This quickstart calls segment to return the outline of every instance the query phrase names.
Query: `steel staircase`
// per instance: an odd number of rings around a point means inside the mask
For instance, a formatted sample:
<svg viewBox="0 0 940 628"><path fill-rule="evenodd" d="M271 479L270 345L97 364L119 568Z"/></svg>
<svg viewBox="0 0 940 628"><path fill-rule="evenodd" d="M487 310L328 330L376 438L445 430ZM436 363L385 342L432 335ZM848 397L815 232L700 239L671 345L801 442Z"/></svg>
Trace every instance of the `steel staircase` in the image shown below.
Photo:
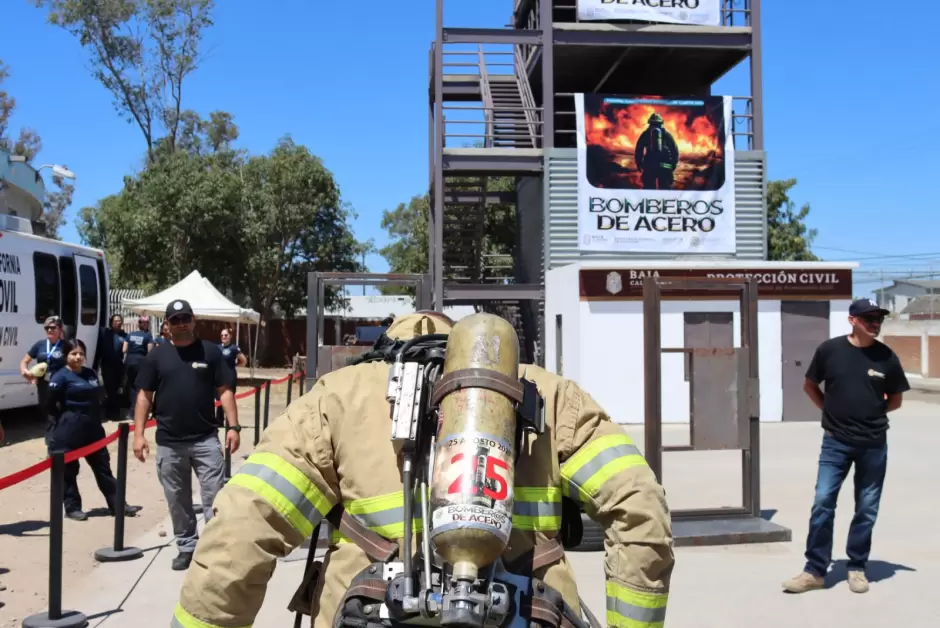
<svg viewBox="0 0 940 628"><path fill-rule="evenodd" d="M539 144L534 100L526 76L515 73L509 74L494 74L487 71L482 45L478 49L479 60L480 86L485 113L486 135L485 148L537 148Z"/></svg>
<svg viewBox="0 0 940 628"><path fill-rule="evenodd" d="M482 279L482 265L486 214L485 209L486 177L446 177L444 183L444 192L445 198L443 224L446 245L443 251L443 260L445 275L452 281L460 283L480 283ZM448 197L454 200L448 202Z"/></svg>

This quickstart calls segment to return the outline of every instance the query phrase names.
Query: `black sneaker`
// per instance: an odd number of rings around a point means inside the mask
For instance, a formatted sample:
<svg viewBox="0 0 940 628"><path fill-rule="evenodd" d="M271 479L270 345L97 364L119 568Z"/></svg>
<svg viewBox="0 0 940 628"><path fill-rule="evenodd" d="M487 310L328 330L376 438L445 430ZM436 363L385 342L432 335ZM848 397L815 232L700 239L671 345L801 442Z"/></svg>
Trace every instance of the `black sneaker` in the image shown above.
<svg viewBox="0 0 940 628"><path fill-rule="evenodd" d="M193 554L191 553L184 553L180 552L178 556L173 559L171 567L174 570L178 571L187 570L192 560Z"/></svg>
<svg viewBox="0 0 940 628"><path fill-rule="evenodd" d="M125 505L124 513L126 517L132 517L136 516L136 513L142 510L142 506L134 505ZM113 517L117 515L114 509L109 508L110 515Z"/></svg>
<svg viewBox="0 0 940 628"><path fill-rule="evenodd" d="M75 521L83 521L87 520L88 516L84 511L80 510L73 510L75 511L66 512L66 517Z"/></svg>

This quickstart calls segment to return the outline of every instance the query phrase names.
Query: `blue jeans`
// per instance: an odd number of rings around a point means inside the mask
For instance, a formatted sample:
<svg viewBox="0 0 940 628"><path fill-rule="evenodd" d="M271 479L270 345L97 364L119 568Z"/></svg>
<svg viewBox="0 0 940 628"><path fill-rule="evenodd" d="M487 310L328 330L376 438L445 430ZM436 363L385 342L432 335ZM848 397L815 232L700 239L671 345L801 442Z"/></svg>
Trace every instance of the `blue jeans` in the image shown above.
<svg viewBox="0 0 940 628"><path fill-rule="evenodd" d="M869 557L873 528L877 517L887 464L887 444L871 448L858 447L843 443L824 433L821 450L814 502L811 511L805 556L807 561L805 571L821 577L826 575L831 561L835 510L840 489L854 463L855 514L851 522L847 540L848 570L864 570Z"/></svg>

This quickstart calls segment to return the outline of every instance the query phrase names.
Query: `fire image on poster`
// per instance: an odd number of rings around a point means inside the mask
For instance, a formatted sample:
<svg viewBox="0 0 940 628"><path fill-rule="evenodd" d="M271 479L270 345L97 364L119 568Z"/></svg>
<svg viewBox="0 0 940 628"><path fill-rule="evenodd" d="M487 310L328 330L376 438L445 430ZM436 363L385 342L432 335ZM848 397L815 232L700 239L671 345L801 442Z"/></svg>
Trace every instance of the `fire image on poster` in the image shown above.
<svg viewBox="0 0 940 628"><path fill-rule="evenodd" d="M718 96L679 100L655 96L608 96L596 94L578 94L576 100L578 149L578 213L580 249L588 251L678 253L733 253L735 248L734 149L731 98Z"/></svg>

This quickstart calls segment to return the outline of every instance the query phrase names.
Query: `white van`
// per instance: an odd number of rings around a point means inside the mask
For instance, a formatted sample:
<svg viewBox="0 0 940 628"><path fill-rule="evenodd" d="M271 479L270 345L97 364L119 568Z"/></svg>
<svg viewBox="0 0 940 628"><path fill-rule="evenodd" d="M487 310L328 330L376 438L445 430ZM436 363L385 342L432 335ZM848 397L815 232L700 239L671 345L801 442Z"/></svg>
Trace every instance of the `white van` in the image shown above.
<svg viewBox="0 0 940 628"><path fill-rule="evenodd" d="M46 338L42 323L48 316L57 315L63 319L67 338L80 338L87 346L87 365L92 366L100 331L109 324L109 283L108 270L103 251L34 235L30 220L9 215L0 215L0 410L32 406L37 403L36 386L28 383L20 374L19 364L33 343Z"/></svg>

